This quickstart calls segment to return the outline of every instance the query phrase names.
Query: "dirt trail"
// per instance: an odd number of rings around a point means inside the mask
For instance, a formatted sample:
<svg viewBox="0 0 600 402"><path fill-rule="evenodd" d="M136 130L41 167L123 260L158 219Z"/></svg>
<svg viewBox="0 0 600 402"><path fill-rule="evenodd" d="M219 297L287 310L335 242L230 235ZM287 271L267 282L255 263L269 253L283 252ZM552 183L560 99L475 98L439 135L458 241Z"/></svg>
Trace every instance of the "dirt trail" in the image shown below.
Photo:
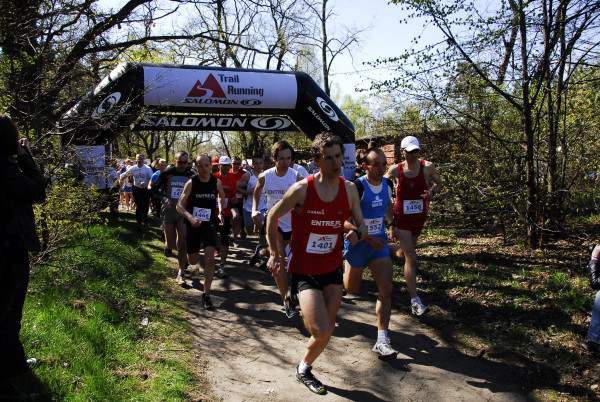
<svg viewBox="0 0 600 402"><path fill-rule="evenodd" d="M195 346L207 363L207 375L213 396L224 401L249 401L262 400L307 401L311 400L394 401L404 400L435 401L445 400L460 401L511 401L526 400L516 370L512 367L462 354L445 344L416 319L393 308L390 329L392 345L400 352L396 358L388 361L380 360L371 350L376 334L375 295L365 292L355 296L344 297L337 320L337 327L327 348L315 363L313 373L327 386L328 394L324 396L315 395L294 379L294 369L304 352L308 336L300 317L286 318L272 277L267 272L244 264L255 240L241 242L240 247L231 249L228 268L229 278L214 280L212 294L215 311L205 311L200 304L201 283L198 279L186 281L184 295L195 333Z"/></svg>

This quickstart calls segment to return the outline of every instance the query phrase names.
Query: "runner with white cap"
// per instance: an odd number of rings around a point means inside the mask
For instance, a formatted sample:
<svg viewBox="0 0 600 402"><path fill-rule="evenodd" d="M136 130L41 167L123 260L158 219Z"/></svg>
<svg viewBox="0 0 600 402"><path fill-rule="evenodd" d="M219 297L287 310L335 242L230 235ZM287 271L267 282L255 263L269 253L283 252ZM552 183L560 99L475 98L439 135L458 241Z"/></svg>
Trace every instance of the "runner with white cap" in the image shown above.
<svg viewBox="0 0 600 402"><path fill-rule="evenodd" d="M430 202L443 186L441 180L433 163L419 158L420 146L418 139L413 136L407 136L400 143L405 160L389 169L385 176L389 179L396 179L397 183L396 194L396 200L394 210L394 221L390 230L390 237L393 242L399 241L401 249L396 253L399 257L404 255L405 261L404 269L406 285L411 298L411 309L413 314L421 316L429 311L428 307L423 304L417 293L416 282L416 273L418 262L415 247L427 217ZM430 188L427 181L432 181L434 185ZM391 244L389 249L393 250Z"/></svg>

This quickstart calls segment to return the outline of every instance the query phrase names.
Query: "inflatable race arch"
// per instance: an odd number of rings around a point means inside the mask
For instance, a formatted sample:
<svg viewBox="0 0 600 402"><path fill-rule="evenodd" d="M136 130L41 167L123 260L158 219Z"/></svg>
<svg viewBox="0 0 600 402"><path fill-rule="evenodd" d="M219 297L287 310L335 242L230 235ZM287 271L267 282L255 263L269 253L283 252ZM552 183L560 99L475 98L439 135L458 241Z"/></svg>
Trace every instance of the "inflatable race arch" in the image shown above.
<svg viewBox="0 0 600 402"><path fill-rule="evenodd" d="M345 161L344 176L353 178L355 162L354 126L309 75L301 72L287 72L281 71L139 63L124 63L117 67L80 101L63 116L59 124L59 131L63 137L63 143L89 147L109 144L121 133L128 130L225 131L299 131L311 139L323 131L330 131L342 138L345 144Z"/></svg>

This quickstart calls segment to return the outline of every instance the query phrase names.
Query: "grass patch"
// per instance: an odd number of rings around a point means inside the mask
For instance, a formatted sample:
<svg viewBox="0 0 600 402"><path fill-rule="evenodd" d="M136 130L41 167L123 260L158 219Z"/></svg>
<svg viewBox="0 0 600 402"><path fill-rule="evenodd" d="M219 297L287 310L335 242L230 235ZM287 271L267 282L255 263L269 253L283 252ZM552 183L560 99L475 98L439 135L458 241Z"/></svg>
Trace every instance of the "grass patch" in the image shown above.
<svg viewBox="0 0 600 402"><path fill-rule="evenodd" d="M156 252L161 246L158 229L152 230L142 238L136 234L133 214L122 214L118 224L95 224L75 234L68 245L50 261L34 267L24 311L21 337L28 355L36 357L38 362L31 374L20 380L20 386L40 395L40 399L67 400L184 400L195 399L194 394L202 386L198 371L199 363L192 347L189 327L182 304L173 288L166 282L167 274L166 259ZM140 324L144 318L148 319L149 325Z"/></svg>
<svg viewBox="0 0 600 402"><path fill-rule="evenodd" d="M599 398L598 388L591 385L600 383L600 370L594 370L599 359L582 351L577 344L586 337L595 293L590 287L584 267L589 257L586 244L564 241L553 242L546 250L529 250L517 242L505 244L501 235L495 236L483 230L445 224L442 230L430 222L419 243L418 251L420 262L418 285L421 297L432 309L431 313L421 318L422 322L434 329L444 341L466 354L485 358L511 366L521 374L527 391L532 398L548 400L586 400ZM407 304L407 292L403 278L403 263L394 258L394 281L399 299L397 308L403 310Z"/></svg>

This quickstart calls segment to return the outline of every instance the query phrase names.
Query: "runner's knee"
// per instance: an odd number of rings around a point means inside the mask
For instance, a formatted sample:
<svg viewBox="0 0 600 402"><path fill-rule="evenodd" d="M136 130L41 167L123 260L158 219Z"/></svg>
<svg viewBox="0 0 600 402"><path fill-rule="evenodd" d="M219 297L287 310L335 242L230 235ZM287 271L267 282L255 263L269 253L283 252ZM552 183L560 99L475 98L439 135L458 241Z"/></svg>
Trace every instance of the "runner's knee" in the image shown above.
<svg viewBox="0 0 600 402"><path fill-rule="evenodd" d="M379 294L379 298L385 299L390 298L393 290L393 285L392 283L388 281L384 281L384 282L379 284L378 289Z"/></svg>

